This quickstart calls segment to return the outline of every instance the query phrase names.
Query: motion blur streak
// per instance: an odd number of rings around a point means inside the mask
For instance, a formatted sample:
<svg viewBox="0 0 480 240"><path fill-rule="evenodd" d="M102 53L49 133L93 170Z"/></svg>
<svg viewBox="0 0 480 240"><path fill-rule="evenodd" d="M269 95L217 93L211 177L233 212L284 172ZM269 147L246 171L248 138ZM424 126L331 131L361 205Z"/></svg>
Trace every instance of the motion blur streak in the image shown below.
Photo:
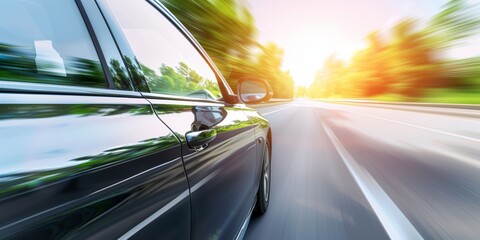
<svg viewBox="0 0 480 240"><path fill-rule="evenodd" d="M252 219L245 239L390 239L388 229L383 227L383 220L373 209L356 180L349 171L327 133L322 127L322 122L329 127L340 143L351 156L354 163L365 170L385 193L423 239L477 239L480 233L480 170L476 166L480 158L480 149L477 142L440 133L446 132L460 136L477 139L480 135L480 121L476 115L467 116L468 110L457 109L454 113L448 109L436 108L436 113L431 113L428 107L406 107L401 110L392 105L373 106L366 104L337 104L299 99L289 103L259 108L260 112L267 113L285 109L265 117L270 120L273 132L272 181L270 208L266 215ZM414 126L432 129L437 131L425 131ZM386 119L409 124L399 124Z"/></svg>
<svg viewBox="0 0 480 240"><path fill-rule="evenodd" d="M379 117L374 116L365 114L357 113L357 114L369 117L374 118L399 124L404 125L411 127L416 128L423 130L439 133L447 135L454 137L460 138L476 142L480 142L480 139L469 137L464 136L447 132L434 129L411 124L403 122L393 120L385 118Z"/></svg>
<svg viewBox="0 0 480 240"><path fill-rule="evenodd" d="M363 192L389 235L393 239L423 239L416 230L392 201L381 188L368 172L357 164L357 163L344 147L329 127L321 121L327 134L337 150L345 164Z"/></svg>

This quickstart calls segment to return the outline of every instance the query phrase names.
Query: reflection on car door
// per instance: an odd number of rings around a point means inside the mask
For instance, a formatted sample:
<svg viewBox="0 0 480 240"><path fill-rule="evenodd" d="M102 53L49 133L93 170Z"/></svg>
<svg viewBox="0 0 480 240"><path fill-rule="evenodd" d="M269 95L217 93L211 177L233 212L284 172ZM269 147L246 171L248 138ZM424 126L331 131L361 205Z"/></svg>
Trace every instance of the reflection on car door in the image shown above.
<svg viewBox="0 0 480 240"><path fill-rule="evenodd" d="M85 238L92 235L100 239L121 237L127 233L137 237L158 235L180 239L189 239L190 211L187 182L180 156L180 147L177 139L168 128L158 120L149 103L139 96L135 98L133 93L125 97L0 93L0 133L1 163L0 174L1 184L0 203L0 236L27 239L39 239L69 237ZM176 206L165 210L162 218L156 218L149 222L144 221L174 200Z"/></svg>
<svg viewBox="0 0 480 240"><path fill-rule="evenodd" d="M220 100L222 96L217 74L188 36L174 25L175 20L165 17L161 6L149 1L106 0L99 3L118 41L122 43L120 47L126 58L135 59L148 88L142 95L152 104L157 115L176 135L182 144L182 154L191 193L192 219L192 239L232 239L237 234L253 205L258 184L256 161L256 144L252 122L244 113L240 106L229 105ZM188 149L185 133L200 130L214 129L218 134L207 148L198 152Z"/></svg>
<svg viewBox="0 0 480 240"><path fill-rule="evenodd" d="M99 26L107 27L94 1L83 0L84 6L78 1L50 0L46 1L27 0L2 2L0 20L0 239L87 239L107 239L129 237L142 239L151 238L190 239L190 204L188 184L181 157L181 147L177 137L159 120L149 102L137 92L133 92L133 83L124 72L125 67L112 37L108 31L102 31L102 36L95 39L92 29L97 30ZM82 5L90 15L96 7L97 18L89 18L79 10ZM95 22L87 28L88 19ZM97 46L110 46L108 51Z"/></svg>
<svg viewBox="0 0 480 240"><path fill-rule="evenodd" d="M253 205L258 184L255 167L258 161L256 157L256 143L254 137L254 129L250 121L243 112L242 108L215 103L197 102L193 101L175 102L157 99L154 94L147 94L148 98L159 116L177 135L181 139L185 166L191 190L193 226L192 238L197 239L230 239L234 238ZM199 129L216 129L217 135L205 150L196 152L188 148L184 137L187 132Z"/></svg>

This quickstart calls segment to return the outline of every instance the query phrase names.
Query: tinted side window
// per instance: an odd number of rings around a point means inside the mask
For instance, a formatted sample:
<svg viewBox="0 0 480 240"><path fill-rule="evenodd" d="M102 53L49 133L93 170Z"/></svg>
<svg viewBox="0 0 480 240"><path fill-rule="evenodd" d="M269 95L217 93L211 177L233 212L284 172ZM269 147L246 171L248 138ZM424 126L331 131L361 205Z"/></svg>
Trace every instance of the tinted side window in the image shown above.
<svg viewBox="0 0 480 240"><path fill-rule="evenodd" d="M55 0L23 0L19 1L2 1L0 9L0 81L15 81L96 87L106 87L107 83L96 51L79 11L75 1Z"/></svg>
<svg viewBox="0 0 480 240"><path fill-rule="evenodd" d="M108 0L106 1L113 12L128 40L142 68L151 92L196 98L217 99L221 97L219 86L214 73L207 63L195 48L175 26L156 9L146 1L116 0Z"/></svg>

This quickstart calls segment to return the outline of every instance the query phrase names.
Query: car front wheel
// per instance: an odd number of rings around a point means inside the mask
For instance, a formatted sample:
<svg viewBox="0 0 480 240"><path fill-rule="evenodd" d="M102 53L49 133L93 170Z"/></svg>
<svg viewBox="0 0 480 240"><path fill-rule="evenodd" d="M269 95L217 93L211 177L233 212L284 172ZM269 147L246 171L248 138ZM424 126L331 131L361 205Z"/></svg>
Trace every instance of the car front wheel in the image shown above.
<svg viewBox="0 0 480 240"><path fill-rule="evenodd" d="M271 172L271 158L269 148L270 150L270 144L268 140L266 141L263 157L262 173L257 194L257 200L255 210L256 215L260 215L266 212L268 208L270 199Z"/></svg>

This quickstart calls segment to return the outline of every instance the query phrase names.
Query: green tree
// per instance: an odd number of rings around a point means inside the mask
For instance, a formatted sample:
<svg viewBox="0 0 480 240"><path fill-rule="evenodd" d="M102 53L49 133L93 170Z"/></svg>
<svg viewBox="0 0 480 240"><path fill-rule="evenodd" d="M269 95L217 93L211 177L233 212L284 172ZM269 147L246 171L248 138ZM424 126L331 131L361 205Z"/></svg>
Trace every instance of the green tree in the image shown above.
<svg viewBox="0 0 480 240"><path fill-rule="evenodd" d="M293 97L294 91L294 86L292 78L288 71L282 71L281 67L283 58L283 50L273 43L268 43L263 46L257 42L255 38L256 30L254 19L249 10L237 0L218 0L202 1L168 0L161 0L164 4L185 26L200 43L212 59L235 93L238 80L245 78L259 78L267 80L272 86L274 93L274 97L289 98ZM196 81L194 75L184 75L189 82L191 77L194 82L201 83L201 81ZM181 66L180 66L179 72L189 72ZM208 84L205 80L203 85Z"/></svg>
<svg viewBox="0 0 480 240"><path fill-rule="evenodd" d="M298 86L297 88L296 86L295 93L295 97L297 98L301 98L306 96L306 94L307 88L304 86Z"/></svg>
<svg viewBox="0 0 480 240"><path fill-rule="evenodd" d="M424 31L430 40L429 44L431 44L437 48L442 49L454 47L462 43L467 38L479 33L480 17L478 14L478 8L476 5L468 4L466 0L451 0L443 6L443 10L437 14L430 20L429 25Z"/></svg>
<svg viewBox="0 0 480 240"><path fill-rule="evenodd" d="M186 27L195 37L207 52L220 70L231 86L235 86L237 80L246 75L244 68L245 62L252 58L251 51L257 44L255 37L256 30L253 17L248 9L234 0L189 1L181 0L161 0L164 4Z"/></svg>
<svg viewBox="0 0 480 240"><path fill-rule="evenodd" d="M294 93L294 83L292 78L289 72L282 70L282 65L284 52L279 46L273 43L266 43L261 49L261 51L258 55L256 64L254 65L255 71L251 75L251 76L262 79L266 81L271 85L275 98L292 98Z"/></svg>
<svg viewBox="0 0 480 240"><path fill-rule="evenodd" d="M343 61L335 56L336 55L331 55L324 63L323 68L317 72L314 82L312 83L307 92L307 96L317 98L323 98L337 96L341 93L340 89L341 85L341 79L345 71L345 65Z"/></svg>
<svg viewBox="0 0 480 240"><path fill-rule="evenodd" d="M405 96L409 99L416 99L421 97L429 90L436 88L451 88L469 85L477 86L475 79L468 72L473 72L471 67L466 68L459 62L446 61L445 51L462 43L462 41L478 32L480 24L480 17L476 15L474 6L467 4L465 0L452 0L443 7L442 11L435 15L425 28L420 28L417 20L408 18L397 23L385 37L377 31L371 33L366 37L367 47L356 52L348 63L343 66L336 64L336 59L332 58L327 59L313 83L307 91L307 95L315 97L330 97L334 96L355 97L373 97L386 94L393 94ZM463 63L474 63L473 59Z"/></svg>

